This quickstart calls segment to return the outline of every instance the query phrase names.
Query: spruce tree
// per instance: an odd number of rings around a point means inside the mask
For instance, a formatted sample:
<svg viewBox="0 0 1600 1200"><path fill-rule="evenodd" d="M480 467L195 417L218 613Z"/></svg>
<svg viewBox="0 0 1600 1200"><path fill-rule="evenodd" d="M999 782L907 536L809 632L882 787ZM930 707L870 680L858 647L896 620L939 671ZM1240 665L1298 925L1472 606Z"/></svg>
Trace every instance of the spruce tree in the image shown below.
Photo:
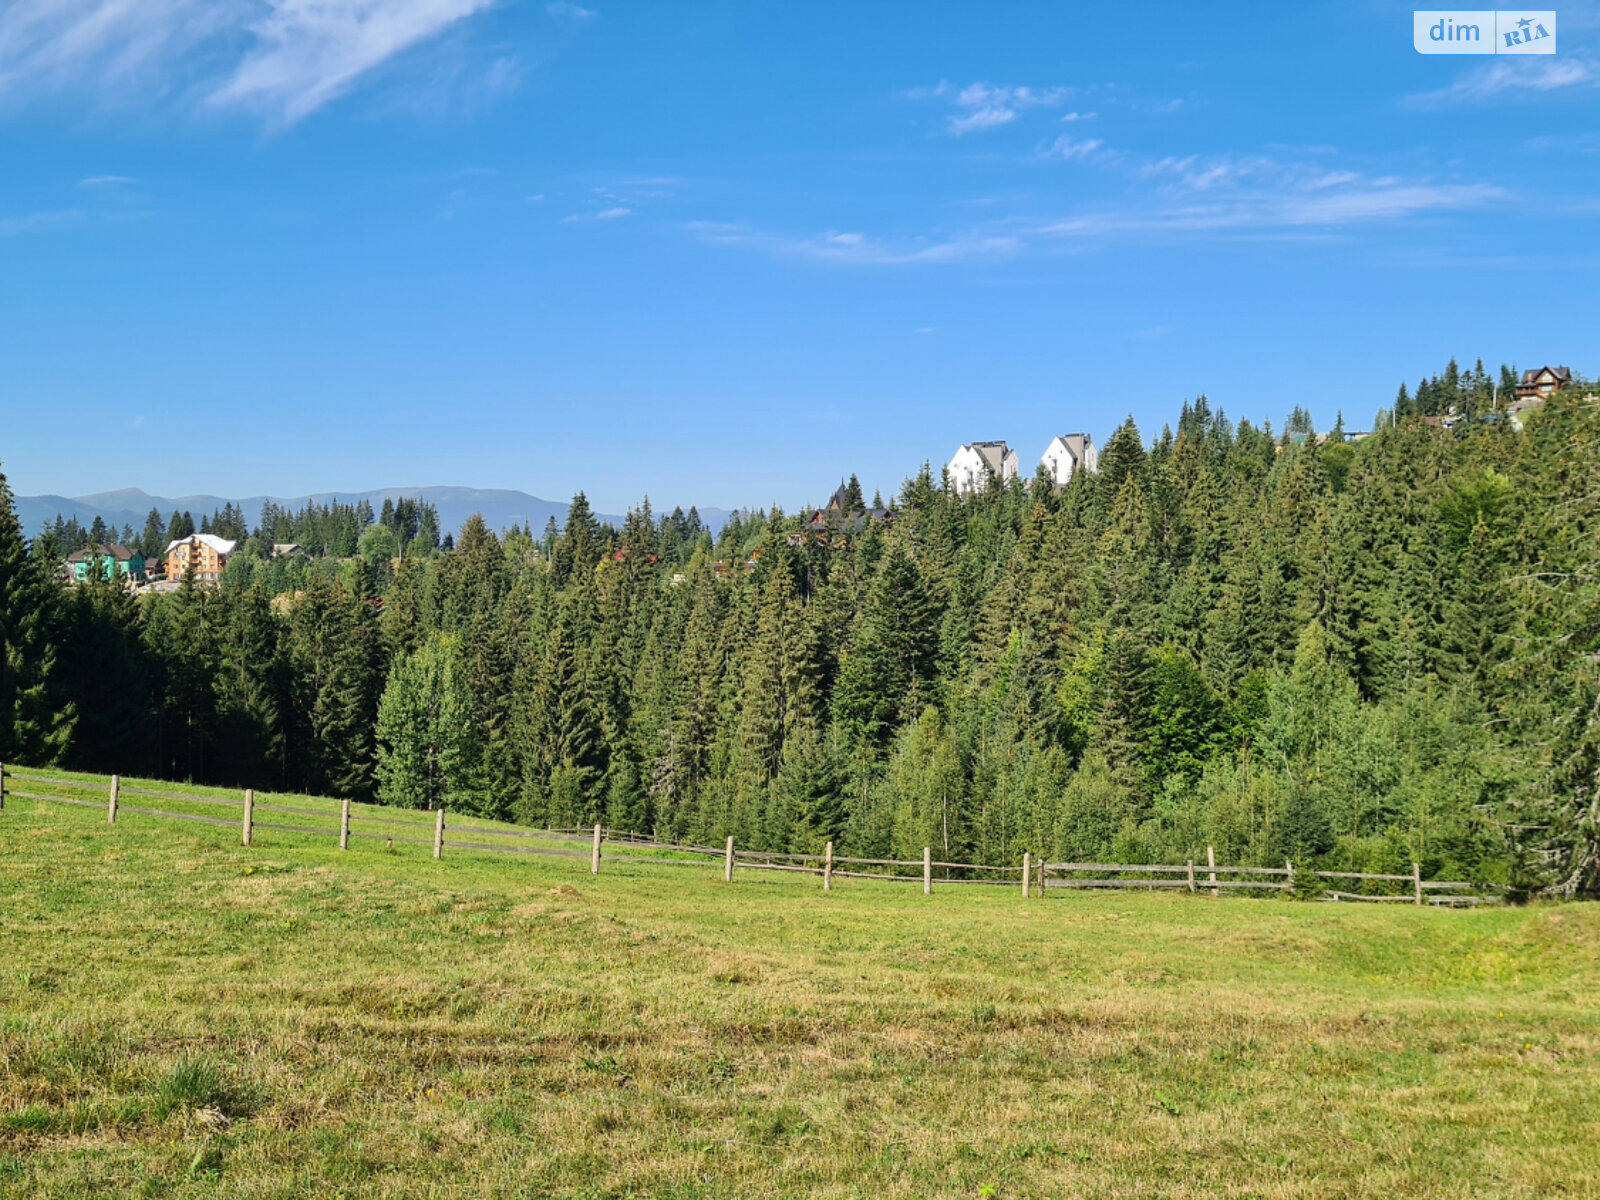
<svg viewBox="0 0 1600 1200"><path fill-rule="evenodd" d="M885 746L916 684L931 684L938 655L938 610L915 563L897 546L889 550L867 597L859 630L841 660L834 712L854 737L873 747Z"/></svg>
<svg viewBox="0 0 1600 1200"><path fill-rule="evenodd" d="M51 688L57 659L53 643L60 595L42 563L32 556L15 513L13 494L4 474L0 471L0 760L45 765L57 761L70 742L75 716L71 704L61 704Z"/></svg>

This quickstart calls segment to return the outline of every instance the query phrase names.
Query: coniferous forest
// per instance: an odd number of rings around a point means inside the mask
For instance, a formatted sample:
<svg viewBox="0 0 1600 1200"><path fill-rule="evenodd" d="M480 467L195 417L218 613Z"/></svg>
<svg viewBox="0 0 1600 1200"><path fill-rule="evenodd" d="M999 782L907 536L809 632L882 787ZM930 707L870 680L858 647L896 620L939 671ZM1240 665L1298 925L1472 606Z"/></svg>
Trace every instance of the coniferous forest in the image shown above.
<svg viewBox="0 0 1600 1200"><path fill-rule="evenodd" d="M893 517L802 532L812 513L741 513L715 534L681 511L659 518L645 501L616 529L597 524L580 493L563 529L491 531L473 519L449 545L415 508L409 530L366 513L338 517L309 557L286 565L245 551L216 586L134 597L112 582L62 587L56 538L25 542L0 477L0 760L436 806L558 827L593 823L772 850L813 850L830 838L847 854L1011 862L1025 849L1080 861L1181 862L1212 844L1226 861L1431 873L1575 895L1600 888L1600 410L1581 381L1514 428L1494 411L1487 375L1452 367L1385 412L1370 437L1316 436L1298 411L1281 435L1191 403L1153 440L1125 422L1101 449L1099 474L1080 473L1059 493L1037 478L960 498L926 465L892 499ZM256 541L292 531L287 514L268 513Z"/></svg>

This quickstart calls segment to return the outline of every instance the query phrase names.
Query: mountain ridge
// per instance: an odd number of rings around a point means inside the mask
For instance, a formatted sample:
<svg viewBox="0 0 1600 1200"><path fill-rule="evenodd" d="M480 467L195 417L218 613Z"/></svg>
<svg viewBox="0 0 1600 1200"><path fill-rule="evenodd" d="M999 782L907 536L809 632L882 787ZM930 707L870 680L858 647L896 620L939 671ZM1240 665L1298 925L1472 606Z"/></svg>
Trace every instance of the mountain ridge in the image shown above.
<svg viewBox="0 0 1600 1200"><path fill-rule="evenodd" d="M72 497L48 494L15 497L17 515L28 537L35 536L58 515L77 518L86 527L98 516L116 528L131 524L136 532L142 528L150 508L155 507L165 519L174 511L189 511L196 521L229 503L242 508L249 523L257 521L262 504L269 502L298 511L308 503L324 504L333 500L353 504L366 500L377 510L385 499L420 498L439 510L441 532L456 532L471 515L480 512L491 529L499 530L527 523L538 535L552 516L563 525L570 504L544 499L516 489L488 489L449 485L408 488L382 488L363 491L322 491L290 497L265 495L229 497L203 493L172 497L150 494L138 488L124 488ZM720 528L732 510L700 508L701 519L714 529ZM622 515L595 513L596 520L617 526L622 525Z"/></svg>

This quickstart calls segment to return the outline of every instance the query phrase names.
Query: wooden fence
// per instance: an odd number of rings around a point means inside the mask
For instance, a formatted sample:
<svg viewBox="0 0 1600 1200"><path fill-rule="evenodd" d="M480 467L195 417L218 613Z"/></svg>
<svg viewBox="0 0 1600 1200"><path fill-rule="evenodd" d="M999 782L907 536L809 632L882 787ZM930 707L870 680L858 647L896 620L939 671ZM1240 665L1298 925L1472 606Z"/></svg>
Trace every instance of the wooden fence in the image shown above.
<svg viewBox="0 0 1600 1200"><path fill-rule="evenodd" d="M430 846L433 859L441 859L447 847L484 852L588 859L590 873L599 875L603 864L721 868L724 882L733 882L736 871L778 871L818 876L824 890L831 890L835 879L863 879L922 885L924 895L947 886L1000 886L1020 889L1022 897L1046 896L1051 889L1174 889L1218 898L1225 891L1293 891L1299 876L1316 876L1320 897L1331 901L1370 901L1459 906L1482 904L1499 898L1493 885L1423 879L1418 863L1409 875L1298 870L1288 861L1282 867L1218 866L1211 846L1204 865L1049 862L1024 852L1018 865L1004 866L936 860L926 846L920 860L879 859L836 855L831 841L821 854L797 854L739 849L731 835L721 848L659 841L651 836L603 827L550 829L516 827L435 810L429 817L402 815L413 811L339 802L338 812L258 801L252 788L236 794L205 794L129 785L113 774L107 782L65 778L0 764L0 812L8 795L45 803L104 809L111 825L124 813L237 827L242 846L252 846L257 830L336 838L340 851L350 850L351 838ZM124 804L124 796L238 810L237 815L219 816ZM334 822L333 826L256 819L258 814ZM8 781L34 788L64 789L74 795L50 794L8 786ZM1375 891L1340 890L1374 884Z"/></svg>

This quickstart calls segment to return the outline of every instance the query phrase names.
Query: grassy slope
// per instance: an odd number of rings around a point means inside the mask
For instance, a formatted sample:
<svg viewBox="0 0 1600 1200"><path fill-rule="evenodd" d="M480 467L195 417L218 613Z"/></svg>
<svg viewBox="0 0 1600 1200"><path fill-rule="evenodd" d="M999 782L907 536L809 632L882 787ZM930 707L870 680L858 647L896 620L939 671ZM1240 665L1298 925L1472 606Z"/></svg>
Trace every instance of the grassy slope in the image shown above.
<svg viewBox="0 0 1600 1200"><path fill-rule="evenodd" d="M342 856L327 840L266 832L246 851L230 829L126 815L110 830L99 813L8 798L0 842L0 1196L436 1196L1494 1196L1600 1195L1600 905L1461 912L1160 895L1074 895L1024 903L1011 889L949 888L928 900L916 888L846 880L826 897L812 878L752 873L724 886L718 869L614 867L592 881L582 861L453 854L435 864L424 846L359 844Z"/></svg>

